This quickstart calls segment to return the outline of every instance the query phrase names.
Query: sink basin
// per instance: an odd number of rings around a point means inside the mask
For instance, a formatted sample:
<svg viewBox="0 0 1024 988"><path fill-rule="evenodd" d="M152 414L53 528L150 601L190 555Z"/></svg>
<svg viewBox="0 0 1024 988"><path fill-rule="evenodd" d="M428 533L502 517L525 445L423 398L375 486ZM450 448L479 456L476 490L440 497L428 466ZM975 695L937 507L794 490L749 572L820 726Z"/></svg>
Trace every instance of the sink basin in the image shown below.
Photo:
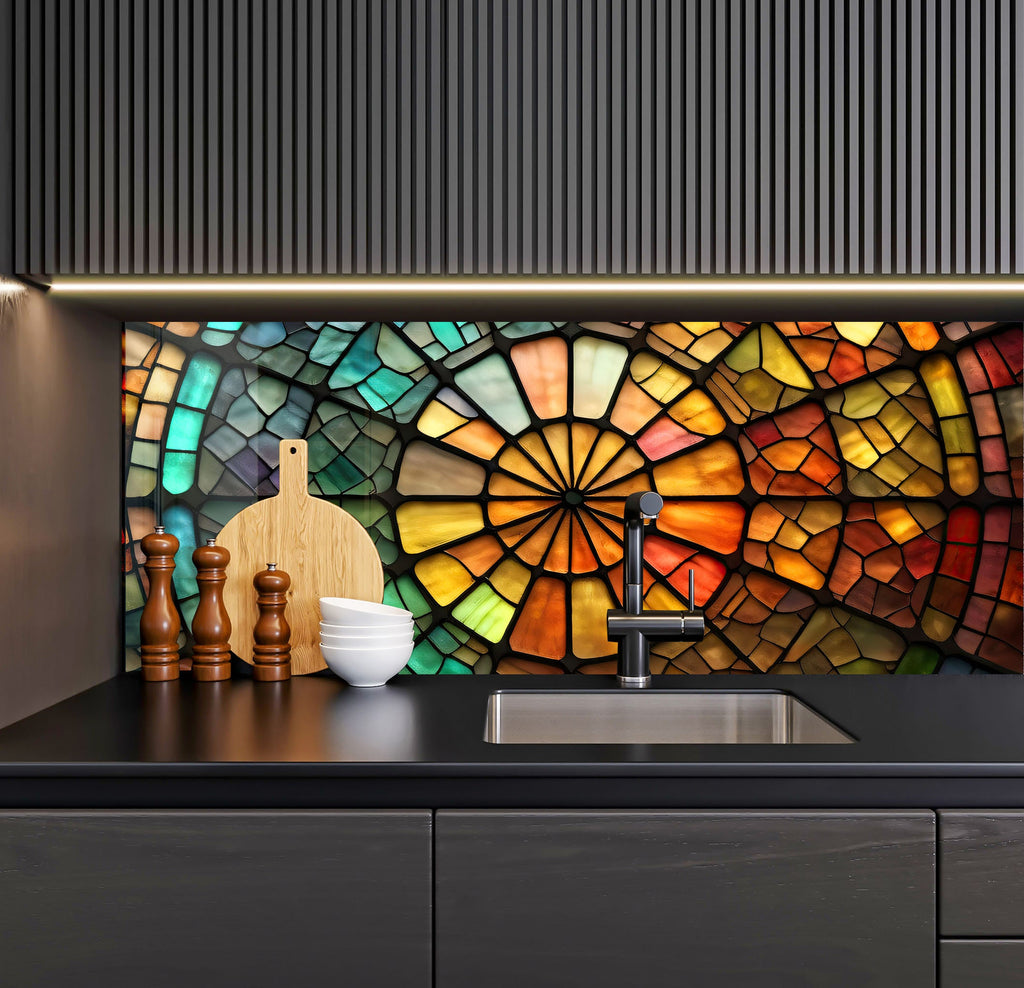
<svg viewBox="0 0 1024 988"><path fill-rule="evenodd" d="M779 691L669 691L621 689L594 691L501 690L489 695L484 740L494 743L573 744L817 744L850 743L856 740L792 695Z"/></svg>

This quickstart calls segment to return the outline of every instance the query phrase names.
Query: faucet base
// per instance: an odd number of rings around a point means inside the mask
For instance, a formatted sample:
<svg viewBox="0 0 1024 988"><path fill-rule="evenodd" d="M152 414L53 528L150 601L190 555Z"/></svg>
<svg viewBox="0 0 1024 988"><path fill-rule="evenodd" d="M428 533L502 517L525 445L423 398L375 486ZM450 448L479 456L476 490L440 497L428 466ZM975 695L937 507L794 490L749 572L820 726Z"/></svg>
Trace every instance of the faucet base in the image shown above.
<svg viewBox="0 0 1024 988"><path fill-rule="evenodd" d="M635 677L618 675L617 678L619 686L626 688L647 688L651 686L651 675Z"/></svg>

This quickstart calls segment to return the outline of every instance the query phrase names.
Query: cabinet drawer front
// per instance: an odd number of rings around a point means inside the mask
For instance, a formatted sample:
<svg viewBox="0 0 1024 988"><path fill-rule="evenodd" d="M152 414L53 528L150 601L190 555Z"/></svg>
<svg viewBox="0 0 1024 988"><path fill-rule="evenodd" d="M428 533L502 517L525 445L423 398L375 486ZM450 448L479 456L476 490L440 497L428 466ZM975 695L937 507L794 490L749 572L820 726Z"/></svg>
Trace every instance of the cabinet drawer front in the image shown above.
<svg viewBox="0 0 1024 988"><path fill-rule="evenodd" d="M563 986L686 985L690 988L766 988L770 986L935 988L934 815L930 813L603 811L438 811L436 819L436 988L559 988Z"/></svg>
<svg viewBox="0 0 1024 988"><path fill-rule="evenodd" d="M264 988L326 984L428 986L431 982L431 813L422 811L199 811L105 812L0 812L0 983L21 988L186 988L220 984Z"/></svg>
<svg viewBox="0 0 1024 988"><path fill-rule="evenodd" d="M945 937L978 936L998 938L1024 937L1024 814L1019 811L965 811L939 813L940 932Z"/></svg>
<svg viewBox="0 0 1024 988"><path fill-rule="evenodd" d="M1024 940L971 940L967 941L945 940L940 943L940 984L945 988L1019 988L1024 978Z"/></svg>

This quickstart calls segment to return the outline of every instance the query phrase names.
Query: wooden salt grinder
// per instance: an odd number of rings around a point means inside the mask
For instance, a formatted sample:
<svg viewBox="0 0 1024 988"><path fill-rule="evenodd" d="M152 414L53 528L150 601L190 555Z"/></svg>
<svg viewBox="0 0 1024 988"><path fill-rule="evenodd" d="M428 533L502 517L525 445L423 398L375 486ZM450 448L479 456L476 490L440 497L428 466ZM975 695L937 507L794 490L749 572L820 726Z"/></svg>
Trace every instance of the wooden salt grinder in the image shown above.
<svg viewBox="0 0 1024 988"><path fill-rule="evenodd" d="M231 674L229 639L231 632L231 624L222 596L230 554L226 548L216 546L216 539L207 539L206 545L196 548L192 556L196 568L200 600L192 622L192 631L194 639L192 671L194 679L201 681L217 681L229 679Z"/></svg>
<svg viewBox="0 0 1024 988"><path fill-rule="evenodd" d="M146 535L140 543L146 558L144 566L149 578L149 593L140 619L141 658L143 679L147 681L166 681L179 679L179 646L177 641L181 624L173 598L172 574L175 567L174 556L179 547L179 541L174 535L166 532L164 526L157 526L154 533Z"/></svg>
<svg viewBox="0 0 1024 988"><path fill-rule="evenodd" d="M284 616L288 590L290 586L290 576L283 571L277 570L276 563L268 563L267 569L257 574L252 581L257 594L257 604L259 616L254 629L253 665L253 676L256 681L270 682L289 679L291 675L290 646L290 627Z"/></svg>

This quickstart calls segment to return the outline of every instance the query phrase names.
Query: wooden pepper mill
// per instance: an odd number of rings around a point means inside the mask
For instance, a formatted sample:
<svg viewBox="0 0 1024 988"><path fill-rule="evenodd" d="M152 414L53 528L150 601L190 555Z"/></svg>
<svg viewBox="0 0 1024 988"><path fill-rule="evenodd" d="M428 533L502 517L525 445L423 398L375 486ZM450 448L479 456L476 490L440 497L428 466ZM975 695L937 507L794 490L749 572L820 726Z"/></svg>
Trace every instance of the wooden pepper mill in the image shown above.
<svg viewBox="0 0 1024 988"><path fill-rule="evenodd" d="M229 640L231 631L231 624L223 599L223 588L226 578L226 568L230 560L230 554L226 548L218 547L215 539L208 539L205 545L196 548L192 556L196 568L200 600L191 625L194 639L192 671L194 679L201 681L217 681L229 679L231 675Z"/></svg>
<svg viewBox="0 0 1024 988"><path fill-rule="evenodd" d="M257 594L257 604L259 616L254 629L253 665L253 676L256 681L271 682L289 679L291 674L290 645L290 627L284 615L291 580L288 574L277 569L276 563L267 563L267 569L257 574L252 581Z"/></svg>
<svg viewBox="0 0 1024 988"><path fill-rule="evenodd" d="M149 578L149 591L141 617L140 625L142 674L146 681L166 681L179 679L179 650L178 639L181 623L173 598L172 574L175 567L174 556L179 547L179 541L174 535L166 532L164 526L157 526L154 532L145 536L140 543L146 558L144 566Z"/></svg>

